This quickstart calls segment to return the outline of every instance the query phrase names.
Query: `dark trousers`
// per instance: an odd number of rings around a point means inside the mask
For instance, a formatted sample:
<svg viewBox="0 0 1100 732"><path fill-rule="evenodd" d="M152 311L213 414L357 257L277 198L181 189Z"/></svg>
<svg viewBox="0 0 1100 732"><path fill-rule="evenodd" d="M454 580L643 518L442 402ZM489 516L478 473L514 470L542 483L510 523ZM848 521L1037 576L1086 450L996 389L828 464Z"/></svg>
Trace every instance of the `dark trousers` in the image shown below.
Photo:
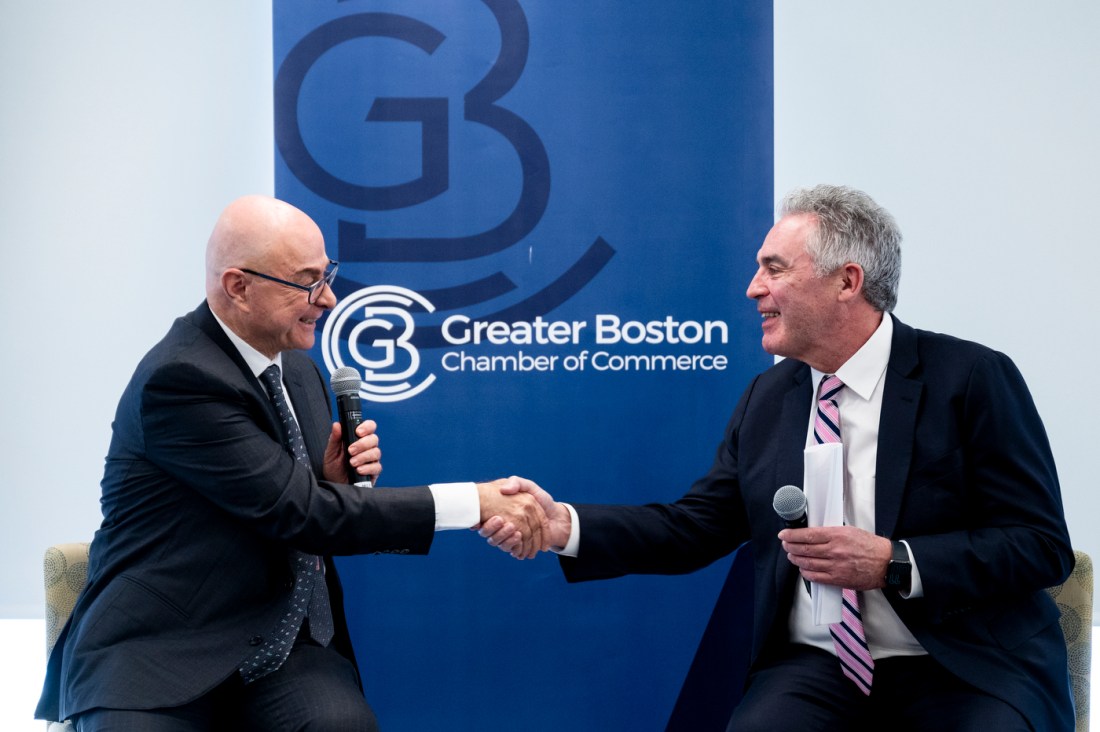
<svg viewBox="0 0 1100 732"><path fill-rule="evenodd" d="M836 656L816 648L794 644L762 662L749 676L745 695L730 719L726 732L832 732L866 732L888 729L893 732L1030 732L1030 725L1014 707L963 682L927 656L890 658L877 661L871 695L865 696L841 672Z"/></svg>
<svg viewBox="0 0 1100 732"><path fill-rule="evenodd" d="M350 661L331 648L324 648L310 641L298 641L282 668L246 686L236 674L209 693L186 705L166 709L144 710L94 709L78 715L74 722L77 732L204 732L218 730L251 730L273 732L290 732L300 730L344 732L378 732L377 721L358 686L356 671Z"/></svg>

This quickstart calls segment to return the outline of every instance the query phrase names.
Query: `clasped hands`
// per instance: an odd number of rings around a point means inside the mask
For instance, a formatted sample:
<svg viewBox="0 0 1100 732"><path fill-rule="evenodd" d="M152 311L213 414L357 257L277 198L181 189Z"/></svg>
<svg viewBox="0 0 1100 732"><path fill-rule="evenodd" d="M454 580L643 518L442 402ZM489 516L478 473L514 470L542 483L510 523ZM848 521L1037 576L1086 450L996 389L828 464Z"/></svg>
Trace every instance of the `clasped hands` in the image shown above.
<svg viewBox="0 0 1100 732"><path fill-rule="evenodd" d="M532 481L514 476L486 483L477 484L481 521L472 528L491 544L519 559L532 558L542 551L562 546L568 541L571 528L571 516L568 510ZM340 422L333 423L325 453L323 473L326 479L335 482L346 481L346 466L349 462L358 474L376 481L381 471L381 451L373 420L365 420L357 427L355 438L344 452Z"/></svg>
<svg viewBox="0 0 1100 732"><path fill-rule="evenodd" d="M481 523L472 528L490 544L518 559L531 559L541 551L563 547L568 540L572 526L571 514L565 506L554 501L548 493L532 481L515 476L478 485L481 510Z"/></svg>

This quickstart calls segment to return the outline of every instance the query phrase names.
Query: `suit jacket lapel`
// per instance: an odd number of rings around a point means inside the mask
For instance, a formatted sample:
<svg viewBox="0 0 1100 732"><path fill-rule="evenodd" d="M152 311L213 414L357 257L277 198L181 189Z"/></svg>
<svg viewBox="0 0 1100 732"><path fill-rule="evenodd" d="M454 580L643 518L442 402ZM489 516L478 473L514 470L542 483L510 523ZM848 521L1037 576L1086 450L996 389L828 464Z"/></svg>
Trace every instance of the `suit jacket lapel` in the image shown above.
<svg viewBox="0 0 1100 732"><path fill-rule="evenodd" d="M803 364L793 373L791 387L784 396L776 431L775 490L787 484L802 487L804 478L804 453L812 391L809 376L809 367ZM781 550L776 555L776 595L782 598L783 588L788 586L796 570Z"/></svg>
<svg viewBox="0 0 1100 732"><path fill-rule="evenodd" d="M238 369L244 380L254 392L268 419L268 431L281 443L284 439L280 419L265 389L213 315L205 300L200 306L187 317L220 348ZM311 420L315 418L308 406L310 400L303 396L296 397L294 392L303 393L301 371L287 365L294 359L289 359L284 355L283 379L289 391L295 413L299 415L299 421L311 460L316 467L322 464L324 445L317 448L317 440L313 421L302 423L302 413L299 409L305 409ZM307 406L299 407L300 403Z"/></svg>
<svg viewBox="0 0 1100 732"><path fill-rule="evenodd" d="M205 300L201 305L187 317L221 349L237 367L250 383L254 382L260 394L266 396L262 388L238 350L233 344L214 316ZM272 410L273 418L275 415L274 410Z"/></svg>
<svg viewBox="0 0 1100 732"><path fill-rule="evenodd" d="M880 417L876 467L875 500L875 525L877 534L890 537L895 531L912 458L917 416L924 385L919 379L910 378L918 364L916 331L894 318L894 333L884 387L882 409Z"/></svg>

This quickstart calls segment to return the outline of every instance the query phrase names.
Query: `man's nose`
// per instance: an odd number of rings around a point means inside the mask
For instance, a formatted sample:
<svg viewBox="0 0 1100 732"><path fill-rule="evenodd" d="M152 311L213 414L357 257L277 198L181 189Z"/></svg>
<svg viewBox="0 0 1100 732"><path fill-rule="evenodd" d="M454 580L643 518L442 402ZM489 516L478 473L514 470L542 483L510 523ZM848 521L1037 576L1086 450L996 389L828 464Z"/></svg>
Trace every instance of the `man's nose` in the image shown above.
<svg viewBox="0 0 1100 732"><path fill-rule="evenodd" d="M746 292L747 297L754 300L759 298L766 294L766 289L763 285L761 280L760 271L758 270L751 279Z"/></svg>
<svg viewBox="0 0 1100 732"><path fill-rule="evenodd" d="M325 284L314 301L314 304L327 310L331 310L337 304L337 299L331 285Z"/></svg>

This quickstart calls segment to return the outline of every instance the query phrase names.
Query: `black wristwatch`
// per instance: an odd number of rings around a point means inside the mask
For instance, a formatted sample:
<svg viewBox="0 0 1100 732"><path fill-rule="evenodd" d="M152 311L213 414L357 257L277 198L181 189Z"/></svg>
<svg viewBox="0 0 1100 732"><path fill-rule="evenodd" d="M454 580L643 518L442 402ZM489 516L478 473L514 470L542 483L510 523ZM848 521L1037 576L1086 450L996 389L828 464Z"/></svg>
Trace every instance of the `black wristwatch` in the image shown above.
<svg viewBox="0 0 1100 732"><path fill-rule="evenodd" d="M907 548L901 541L892 541L892 557L887 567L885 580L887 587L895 589L903 593L909 592L911 588L911 573L912 569Z"/></svg>

